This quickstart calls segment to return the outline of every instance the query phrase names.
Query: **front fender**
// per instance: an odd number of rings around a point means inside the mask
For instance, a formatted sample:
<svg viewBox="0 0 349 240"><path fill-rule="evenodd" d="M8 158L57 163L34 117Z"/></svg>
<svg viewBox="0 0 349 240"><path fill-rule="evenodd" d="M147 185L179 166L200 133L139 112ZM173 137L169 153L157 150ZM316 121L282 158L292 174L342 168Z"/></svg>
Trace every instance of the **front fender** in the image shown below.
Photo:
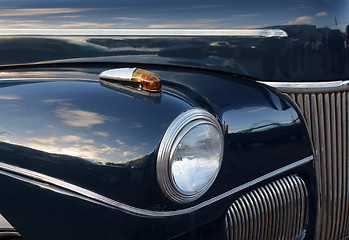
<svg viewBox="0 0 349 240"><path fill-rule="evenodd" d="M224 217L232 201L252 189L278 178L292 174L301 175L309 189L309 198L314 207L310 208L310 222L314 221L316 190L314 183L312 148L303 119L294 105L280 93L259 83L235 77L227 73L189 69L140 66L158 74L164 79L162 95L155 98L142 96L134 92L103 87L98 80L98 72L106 69L96 68L81 69L81 79L66 69L44 70L33 72L39 77L32 79L18 78L24 72L12 73L13 79L2 80L0 89L1 127L0 149L3 184L13 185L17 191L9 191L7 197L1 199L0 210L13 225L21 226L20 232L33 231L36 222L25 224L17 219L20 202L9 199L25 195L32 204L41 204L47 198L55 206L33 207L33 211L43 212L46 207L53 213L67 206L78 204L82 200L105 210L94 212L96 218L108 215L112 216L107 222L111 224L120 214L126 216L128 223L147 216L153 222L159 224L155 231L166 227L171 221L174 225L191 215L189 223L159 233L158 238L177 236L210 222L218 221L218 226L224 226ZM173 203L162 194L156 178L156 164L158 147L167 128L178 115L191 108L204 108L218 119L224 132L224 152L221 170L211 188L200 198L192 203L184 204ZM53 223L47 223L47 227L54 232L59 229L48 227ZM63 212L62 219L69 216L69 212ZM30 189L31 184L40 187ZM65 195L64 200L56 195ZM97 227L92 230L97 232L101 230ZM119 230L111 229L114 235ZM65 194L67 190L75 194ZM46 223L37 219L41 225Z"/></svg>

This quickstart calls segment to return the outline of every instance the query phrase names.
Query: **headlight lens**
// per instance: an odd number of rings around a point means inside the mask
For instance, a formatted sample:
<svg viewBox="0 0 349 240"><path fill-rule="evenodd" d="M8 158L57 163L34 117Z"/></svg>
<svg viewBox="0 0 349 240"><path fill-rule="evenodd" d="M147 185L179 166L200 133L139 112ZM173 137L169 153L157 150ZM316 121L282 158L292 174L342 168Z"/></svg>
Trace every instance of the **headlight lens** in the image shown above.
<svg viewBox="0 0 349 240"><path fill-rule="evenodd" d="M223 135L219 123L211 114L204 110L200 109L191 109L178 116L170 126L166 132L160 145L157 163L157 174L159 183L162 190L165 195L174 202L183 203L194 201L205 193L212 184L218 174L221 164L223 152Z"/></svg>
<svg viewBox="0 0 349 240"><path fill-rule="evenodd" d="M174 183L181 191L188 193L194 193L199 191L205 187L210 182L214 175L220 164L220 157L222 150L222 138L218 130L213 126L209 124L201 124L190 129L183 137L175 148L173 156L171 156L171 171Z"/></svg>

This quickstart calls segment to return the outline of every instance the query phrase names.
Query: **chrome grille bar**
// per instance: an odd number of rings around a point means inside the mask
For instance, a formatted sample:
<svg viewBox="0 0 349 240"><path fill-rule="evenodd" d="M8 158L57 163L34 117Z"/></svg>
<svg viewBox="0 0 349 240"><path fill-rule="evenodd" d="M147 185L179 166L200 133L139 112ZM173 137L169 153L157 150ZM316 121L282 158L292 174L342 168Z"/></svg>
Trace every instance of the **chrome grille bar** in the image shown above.
<svg viewBox="0 0 349 240"><path fill-rule="evenodd" d="M276 88L290 96L299 107L304 117L313 141L315 156L315 163L317 172L319 188L320 192L317 229L317 234L315 239L332 240L342 239L349 236L349 138L349 129L348 125L349 117L349 79L342 81L320 82L261 82Z"/></svg>
<svg viewBox="0 0 349 240"><path fill-rule="evenodd" d="M226 218L228 240L242 239L286 239L295 239L301 235L305 230L307 220L308 204L308 196L305 184L301 178L297 176L289 176L264 186L246 194L241 197L234 202L229 209Z"/></svg>
<svg viewBox="0 0 349 240"><path fill-rule="evenodd" d="M349 113L348 109L349 105L349 93L348 89L340 91L334 88L332 91L321 93L317 91L313 93L297 93L296 89L293 89L294 92L287 91L289 96L296 102L305 118L310 133L313 141L316 158L316 163L318 178L320 189L320 205L316 239L343 239L349 235L349 193L348 189L349 179L348 138L349 134L348 129L348 125Z"/></svg>

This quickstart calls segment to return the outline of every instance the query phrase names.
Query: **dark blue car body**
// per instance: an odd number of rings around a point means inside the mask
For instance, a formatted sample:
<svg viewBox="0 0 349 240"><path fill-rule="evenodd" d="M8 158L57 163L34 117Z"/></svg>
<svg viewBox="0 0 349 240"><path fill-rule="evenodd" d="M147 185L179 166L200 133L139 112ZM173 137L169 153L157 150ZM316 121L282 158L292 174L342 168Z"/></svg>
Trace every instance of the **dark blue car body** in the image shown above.
<svg viewBox="0 0 349 240"><path fill-rule="evenodd" d="M12 1L1 3L0 56L0 213L7 221L0 224L0 239L128 239L343 239L349 235L348 175L348 88L349 62L347 36L349 3L342 1L289 1L234 2L190 1L163 2L153 1L74 1L34 1L27 3ZM167 130L179 115L193 109L205 110L217 120L223 133L224 151L219 173L207 191L194 201L187 203L172 202L162 189L158 174L159 149ZM100 72L118 68L141 68L156 74L162 78L162 89L160 94L145 94L140 90L105 84L99 77ZM235 203L243 206L235 212ZM276 192L267 196L263 191ZM241 227L235 229L234 221Z"/></svg>

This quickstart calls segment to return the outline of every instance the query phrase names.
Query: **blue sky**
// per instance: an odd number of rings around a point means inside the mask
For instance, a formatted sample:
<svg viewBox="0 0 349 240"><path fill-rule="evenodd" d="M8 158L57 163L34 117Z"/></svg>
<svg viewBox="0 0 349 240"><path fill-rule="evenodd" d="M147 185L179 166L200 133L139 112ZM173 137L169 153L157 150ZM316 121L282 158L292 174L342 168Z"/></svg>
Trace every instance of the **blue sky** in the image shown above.
<svg viewBox="0 0 349 240"><path fill-rule="evenodd" d="M159 1L155 0L147 1L134 0L104 1L47 1L39 0L33 1L5 0L0 3L0 28L256 28L287 24L311 24L319 27L344 28L349 22L348 12L349 8L349 1L343 0L278 0L254 1L250 0L240 1L188 1L182 0L170 1ZM335 26L334 17L336 17L339 26Z"/></svg>

